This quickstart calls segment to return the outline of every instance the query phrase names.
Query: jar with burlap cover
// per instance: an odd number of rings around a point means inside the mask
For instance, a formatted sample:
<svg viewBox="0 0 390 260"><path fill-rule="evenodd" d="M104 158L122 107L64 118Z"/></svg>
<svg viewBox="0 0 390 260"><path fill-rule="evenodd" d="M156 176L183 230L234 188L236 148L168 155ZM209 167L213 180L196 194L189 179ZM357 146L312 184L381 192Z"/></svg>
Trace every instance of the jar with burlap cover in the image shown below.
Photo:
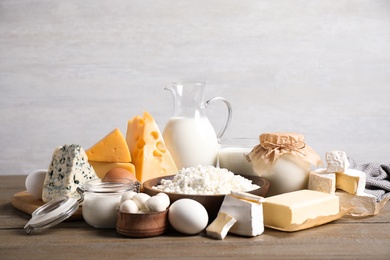
<svg viewBox="0 0 390 260"><path fill-rule="evenodd" d="M271 184L268 196L275 195L283 193L307 188L307 184L310 171L310 166L311 164L317 167L322 164L320 156L309 146L305 143L304 136L296 133L280 132L276 132L272 133L264 133L259 136L260 144L254 147L250 153L246 155L247 160L252 163L255 173L269 180Z"/></svg>

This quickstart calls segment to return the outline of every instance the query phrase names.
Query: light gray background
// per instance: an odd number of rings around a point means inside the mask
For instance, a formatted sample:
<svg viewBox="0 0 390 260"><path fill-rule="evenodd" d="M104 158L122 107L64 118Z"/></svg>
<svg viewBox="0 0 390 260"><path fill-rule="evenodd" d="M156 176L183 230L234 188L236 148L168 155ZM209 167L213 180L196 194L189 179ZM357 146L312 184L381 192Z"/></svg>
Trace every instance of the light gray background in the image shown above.
<svg viewBox="0 0 390 260"><path fill-rule="evenodd" d="M225 137L255 137L266 131L292 131L304 134L307 142L324 158L324 152L332 150L343 150L360 162L389 162L390 122L390 0L335 0L323 1L227 0L155 1L145 0L85 1L27 0L0 0L0 174L25 174L37 168L48 168L54 147L68 143L76 143L88 148L117 126L125 133L128 119L147 110L154 116L162 131L172 111L172 98L169 92L163 90L165 85L177 80L195 80L208 82L204 97L224 96L233 105L233 119ZM215 128L219 128L224 116L224 106L214 104L208 111Z"/></svg>

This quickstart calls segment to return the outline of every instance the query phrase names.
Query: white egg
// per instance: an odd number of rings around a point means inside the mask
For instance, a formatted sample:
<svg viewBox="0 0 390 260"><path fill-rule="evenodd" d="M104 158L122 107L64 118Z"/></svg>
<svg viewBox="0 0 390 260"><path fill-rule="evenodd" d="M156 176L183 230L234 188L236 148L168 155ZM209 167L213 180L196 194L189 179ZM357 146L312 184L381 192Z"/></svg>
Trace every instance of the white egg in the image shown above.
<svg viewBox="0 0 390 260"><path fill-rule="evenodd" d="M137 205L140 210L147 209L145 203L150 197L151 196L145 193L136 193L132 198L132 199Z"/></svg>
<svg viewBox="0 0 390 260"><path fill-rule="evenodd" d="M42 192L45 178L47 173L47 169L41 169L30 172L27 176L25 182L25 186L27 191L35 198L38 199L42 199Z"/></svg>
<svg viewBox="0 0 390 260"><path fill-rule="evenodd" d="M136 204L133 200L124 200L120 205L120 209L119 207L120 212L127 213L137 213L139 210L138 206Z"/></svg>
<svg viewBox="0 0 390 260"><path fill-rule="evenodd" d="M206 210L203 205L196 201L191 199L179 199L171 204L168 213L168 218L171 225L176 231L186 234L191 235L197 234L206 228L208 221L208 214Z"/></svg>
<svg viewBox="0 0 390 260"><path fill-rule="evenodd" d="M127 200L131 200L134 196L135 194L136 196L137 192L132 191L128 191L124 193L123 194L121 197L121 202L123 202Z"/></svg>

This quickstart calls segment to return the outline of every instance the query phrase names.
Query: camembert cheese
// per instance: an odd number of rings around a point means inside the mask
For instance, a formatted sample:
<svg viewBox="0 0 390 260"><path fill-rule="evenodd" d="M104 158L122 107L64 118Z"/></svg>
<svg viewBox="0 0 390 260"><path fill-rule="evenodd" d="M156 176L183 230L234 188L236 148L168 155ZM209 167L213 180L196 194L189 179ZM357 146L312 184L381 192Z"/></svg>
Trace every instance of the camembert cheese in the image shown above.
<svg viewBox="0 0 390 260"><path fill-rule="evenodd" d="M116 128L108 134L98 142L86 151L87 156L90 161L111 162L117 162L126 163L131 162L131 158L128 146L124 137L120 130Z"/></svg>
<svg viewBox="0 0 390 260"><path fill-rule="evenodd" d="M170 153L165 144L160 131L153 117L148 112L144 112L143 117L137 116L128 121L128 125L126 139L136 171L136 177L141 183L149 179L164 176L176 174L178 171Z"/></svg>
<svg viewBox="0 0 390 260"><path fill-rule="evenodd" d="M237 220L233 217L225 212L219 212L216 219L206 228L206 234L211 237L216 239L223 240L226 236L230 229L236 222Z"/></svg>
<svg viewBox="0 0 390 260"><path fill-rule="evenodd" d="M329 173L324 169L317 169L319 170L311 171L309 175L308 189L327 193L334 193L336 189L336 174L334 173Z"/></svg>
<svg viewBox="0 0 390 260"><path fill-rule="evenodd" d="M332 152L327 152L325 155L327 163L327 172L345 172L350 165L345 152L341 151L330 151Z"/></svg>
<svg viewBox="0 0 390 260"><path fill-rule="evenodd" d="M264 198L257 196L251 195L252 194L242 196L240 193L236 193L232 194L226 195L220 208L219 212L224 212L229 215L236 219L236 223L230 228L229 232L237 235L248 236L256 236L261 234L264 232L263 215L263 208L262 201L264 201Z"/></svg>
<svg viewBox="0 0 390 260"><path fill-rule="evenodd" d="M339 189L343 190L351 194L360 194L364 192L366 183L366 174L363 172L358 170L350 169L349 169L345 172L341 173L337 172L336 175L336 188Z"/></svg>
<svg viewBox="0 0 390 260"><path fill-rule="evenodd" d="M339 199L336 195L327 193L309 190L300 190L298 191L290 192L266 198L263 204L264 216L264 225L281 229L287 229L292 225L299 225L310 219L314 219L321 217L335 215L339 213Z"/></svg>

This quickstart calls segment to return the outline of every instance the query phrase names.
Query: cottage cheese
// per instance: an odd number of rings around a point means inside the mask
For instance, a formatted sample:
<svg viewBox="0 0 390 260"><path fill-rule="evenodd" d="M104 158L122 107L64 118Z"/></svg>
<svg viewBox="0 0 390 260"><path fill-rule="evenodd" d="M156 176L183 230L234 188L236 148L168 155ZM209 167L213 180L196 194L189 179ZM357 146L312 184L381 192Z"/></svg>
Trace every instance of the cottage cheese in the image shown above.
<svg viewBox="0 0 390 260"><path fill-rule="evenodd" d="M257 184L252 184L252 181L245 178L239 175L236 175L226 169L212 166L203 166L199 165L195 167L184 168L177 173L172 180L162 179L161 184L152 188L167 192L185 194L210 195L223 194L229 194L231 190L245 192L260 188Z"/></svg>

